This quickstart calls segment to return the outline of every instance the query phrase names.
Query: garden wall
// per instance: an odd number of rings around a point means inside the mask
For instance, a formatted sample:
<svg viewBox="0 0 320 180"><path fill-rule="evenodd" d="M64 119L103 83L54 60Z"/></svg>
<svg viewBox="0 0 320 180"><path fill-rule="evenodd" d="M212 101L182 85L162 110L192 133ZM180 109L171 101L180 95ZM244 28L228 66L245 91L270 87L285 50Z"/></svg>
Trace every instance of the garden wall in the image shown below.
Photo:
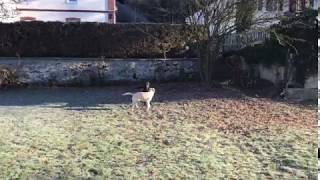
<svg viewBox="0 0 320 180"><path fill-rule="evenodd" d="M315 72L311 74L306 76L303 84L302 87L296 88L288 88L286 93L285 95L287 99L289 99L299 101L312 100L316 100L318 96L318 79L317 81L318 76ZM284 80L285 76L285 67L280 65L276 65L268 66L261 64L260 64L256 66L257 71L260 78L276 84ZM296 80L290 80L289 84L294 84Z"/></svg>
<svg viewBox="0 0 320 180"><path fill-rule="evenodd" d="M8 66L12 69L17 69L18 75L18 80L23 83L31 85L35 85L52 86L52 85L63 86L106 85L115 83L147 81L185 81L198 80L199 76L198 59L108 59L86 58L24 58L20 60L16 58L0 58L0 65Z"/></svg>

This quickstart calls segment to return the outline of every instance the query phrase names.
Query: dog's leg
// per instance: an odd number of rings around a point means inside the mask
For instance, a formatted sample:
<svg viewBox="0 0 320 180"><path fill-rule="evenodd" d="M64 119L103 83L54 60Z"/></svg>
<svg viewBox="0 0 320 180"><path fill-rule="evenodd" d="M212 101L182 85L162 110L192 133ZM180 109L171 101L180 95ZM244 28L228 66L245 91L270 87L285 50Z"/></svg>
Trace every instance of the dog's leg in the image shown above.
<svg viewBox="0 0 320 180"><path fill-rule="evenodd" d="M132 102L132 110L135 110L133 109L140 107L138 105L138 101L137 101L133 99Z"/></svg>
<svg viewBox="0 0 320 180"><path fill-rule="evenodd" d="M135 102L132 98L132 109L131 107L132 111L134 111L135 106Z"/></svg>
<svg viewBox="0 0 320 180"><path fill-rule="evenodd" d="M147 111L149 111L151 106L150 103L150 101L148 101L146 102L147 106Z"/></svg>

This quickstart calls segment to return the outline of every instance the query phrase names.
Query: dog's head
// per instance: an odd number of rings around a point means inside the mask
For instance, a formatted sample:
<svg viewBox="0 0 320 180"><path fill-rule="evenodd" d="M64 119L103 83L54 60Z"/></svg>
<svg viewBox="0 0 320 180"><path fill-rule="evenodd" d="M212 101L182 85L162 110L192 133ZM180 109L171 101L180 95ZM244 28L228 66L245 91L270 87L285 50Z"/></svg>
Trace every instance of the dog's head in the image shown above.
<svg viewBox="0 0 320 180"><path fill-rule="evenodd" d="M151 92L155 92L155 88L150 88L149 91Z"/></svg>

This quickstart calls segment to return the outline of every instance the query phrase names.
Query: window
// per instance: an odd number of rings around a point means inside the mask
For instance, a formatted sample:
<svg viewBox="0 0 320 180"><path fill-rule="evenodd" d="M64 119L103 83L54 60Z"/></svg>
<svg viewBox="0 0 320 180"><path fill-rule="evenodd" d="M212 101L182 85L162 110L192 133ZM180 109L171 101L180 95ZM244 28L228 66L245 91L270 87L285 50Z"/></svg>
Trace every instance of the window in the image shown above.
<svg viewBox="0 0 320 180"><path fill-rule="evenodd" d="M109 21L110 20L114 19L113 18L113 14L108 14Z"/></svg>
<svg viewBox="0 0 320 180"><path fill-rule="evenodd" d="M258 0L257 3L258 10L261 11L263 8L263 0Z"/></svg>
<svg viewBox="0 0 320 180"><path fill-rule="evenodd" d="M78 1L76 0L66 0L66 3L71 4L77 4Z"/></svg>
<svg viewBox="0 0 320 180"><path fill-rule="evenodd" d="M275 0L267 0L266 3L266 10L269 11L276 11L277 9L277 1Z"/></svg>
<svg viewBox="0 0 320 180"><path fill-rule="evenodd" d="M77 22L81 22L81 19L80 18L70 17L71 18L66 18L66 22L70 23Z"/></svg>
<svg viewBox="0 0 320 180"><path fill-rule="evenodd" d="M301 11L306 9L307 5L307 1L305 0L290 0L289 3L289 11L292 12L296 12ZM311 1L310 3L312 3Z"/></svg>
<svg viewBox="0 0 320 180"><path fill-rule="evenodd" d="M266 10L269 11L283 11L284 1L285 0L266 0Z"/></svg>
<svg viewBox="0 0 320 180"><path fill-rule="evenodd" d="M310 6L313 7L315 6L315 0L310 0Z"/></svg>
<svg viewBox="0 0 320 180"><path fill-rule="evenodd" d="M300 0L300 10L305 10L306 8L306 2L307 4L306 0Z"/></svg>
<svg viewBox="0 0 320 180"><path fill-rule="evenodd" d="M279 10L282 11L283 11L284 1L283 0L279 0L278 4L279 2Z"/></svg>
<svg viewBox="0 0 320 180"><path fill-rule="evenodd" d="M296 12L297 8L296 10L297 3L296 0L290 0L289 3L289 11L292 12Z"/></svg>
<svg viewBox="0 0 320 180"><path fill-rule="evenodd" d="M20 17L20 21L34 21L37 19L34 17L24 16L26 17Z"/></svg>

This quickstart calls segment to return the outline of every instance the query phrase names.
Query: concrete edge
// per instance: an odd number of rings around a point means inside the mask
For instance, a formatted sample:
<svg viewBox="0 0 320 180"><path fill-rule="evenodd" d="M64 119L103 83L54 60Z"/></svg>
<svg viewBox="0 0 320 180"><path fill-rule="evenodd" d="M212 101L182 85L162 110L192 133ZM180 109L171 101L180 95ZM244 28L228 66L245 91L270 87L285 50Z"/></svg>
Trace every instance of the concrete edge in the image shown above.
<svg viewBox="0 0 320 180"><path fill-rule="evenodd" d="M198 58L166 58L168 59L160 58L87 58L67 57L24 57L19 59L16 57L0 57L0 61L11 61L9 60L16 61L20 60L22 61L26 61L30 60L35 61L197 61L200 59Z"/></svg>

